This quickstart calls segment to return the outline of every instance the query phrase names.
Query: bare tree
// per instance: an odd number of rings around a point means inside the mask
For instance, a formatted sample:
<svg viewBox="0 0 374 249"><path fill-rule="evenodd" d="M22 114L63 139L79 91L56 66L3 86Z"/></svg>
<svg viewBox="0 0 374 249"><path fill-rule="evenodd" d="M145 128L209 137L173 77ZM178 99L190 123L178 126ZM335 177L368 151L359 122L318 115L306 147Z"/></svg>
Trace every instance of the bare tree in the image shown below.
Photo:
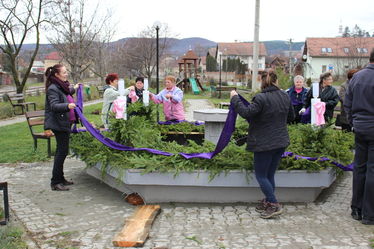
<svg viewBox="0 0 374 249"><path fill-rule="evenodd" d="M105 26L96 37L91 48L90 56L91 64L90 71L92 72L101 79L101 82L104 82L106 76L109 72L112 61L112 55L111 51L112 47L110 42L113 37L115 30L113 27ZM110 22L108 18L108 24Z"/></svg>
<svg viewBox="0 0 374 249"><path fill-rule="evenodd" d="M58 0L54 2L54 6L48 14L51 18L51 30L54 32L48 38L51 43L62 56L68 65L68 69L70 72L73 82L76 83L82 79L84 74L92 65L92 58L91 53L97 44L96 42L101 31L108 21L109 19L109 14L103 15L100 19L99 6L97 5L93 12L89 16L86 12L86 0L80 0L76 1L70 0Z"/></svg>
<svg viewBox="0 0 374 249"><path fill-rule="evenodd" d="M150 79L156 68L156 31L154 26L148 27L139 34L137 38L132 38L127 40L123 48L125 61L124 62L125 67L131 72L137 73L144 76L149 77ZM159 52L159 57L161 58L170 46L169 39L168 40L169 30L167 24L163 24L159 32Z"/></svg>
<svg viewBox="0 0 374 249"><path fill-rule="evenodd" d="M42 0L35 1L31 0L0 0L0 39L2 39L2 44L0 47L1 51L6 55L15 85L17 93L22 93L39 49L40 37L40 30L42 22L44 21L41 17L45 2ZM20 67L17 65L21 50L27 37L30 37L31 35L35 35L35 47L32 52L30 60L27 63L26 70L24 70L23 77L20 76Z"/></svg>

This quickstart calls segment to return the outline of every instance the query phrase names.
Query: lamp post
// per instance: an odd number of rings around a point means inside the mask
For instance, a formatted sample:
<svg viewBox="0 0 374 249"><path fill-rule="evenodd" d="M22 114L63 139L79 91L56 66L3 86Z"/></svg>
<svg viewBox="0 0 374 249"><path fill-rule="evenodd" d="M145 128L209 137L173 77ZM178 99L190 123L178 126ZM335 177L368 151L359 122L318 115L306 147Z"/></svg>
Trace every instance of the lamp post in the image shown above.
<svg viewBox="0 0 374 249"><path fill-rule="evenodd" d="M222 53L220 53L219 58L220 58L219 71L219 87L220 85L219 94L219 99L221 98L222 86L221 76L222 62Z"/></svg>
<svg viewBox="0 0 374 249"><path fill-rule="evenodd" d="M159 92L159 36L160 22L156 21L154 24L156 31L156 94L160 93ZM157 108L157 123L159 120L159 114L158 105Z"/></svg>

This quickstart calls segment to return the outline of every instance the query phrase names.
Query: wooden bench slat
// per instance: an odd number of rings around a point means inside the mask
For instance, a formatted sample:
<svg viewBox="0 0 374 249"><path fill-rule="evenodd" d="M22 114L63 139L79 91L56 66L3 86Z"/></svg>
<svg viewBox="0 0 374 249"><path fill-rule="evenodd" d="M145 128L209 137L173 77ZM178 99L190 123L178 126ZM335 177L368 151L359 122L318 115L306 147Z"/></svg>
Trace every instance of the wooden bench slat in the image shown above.
<svg viewBox="0 0 374 249"><path fill-rule="evenodd" d="M42 119L30 119L29 121L29 125L32 126L40 125L44 125L44 118Z"/></svg>
<svg viewBox="0 0 374 249"><path fill-rule="evenodd" d="M114 246L123 247L137 247L142 246L145 242L146 238L148 237L149 231L154 220L157 215L160 211L160 205L144 205L137 208L134 213L126 222L124 227L121 232L116 235L112 241Z"/></svg>

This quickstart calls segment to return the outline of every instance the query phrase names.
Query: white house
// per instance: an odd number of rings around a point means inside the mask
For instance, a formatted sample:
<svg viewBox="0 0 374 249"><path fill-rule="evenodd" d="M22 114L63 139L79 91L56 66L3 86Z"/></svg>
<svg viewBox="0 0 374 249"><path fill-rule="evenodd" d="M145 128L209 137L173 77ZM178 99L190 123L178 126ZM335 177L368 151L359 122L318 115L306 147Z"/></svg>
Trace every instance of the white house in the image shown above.
<svg viewBox="0 0 374 249"><path fill-rule="evenodd" d="M374 47L374 37L336 37L334 38L307 38L304 45L302 59L304 62L304 76L313 80L317 80L321 74L328 71L332 72L334 76L345 76L347 71L354 68L361 68L368 64L370 52Z"/></svg>
<svg viewBox="0 0 374 249"><path fill-rule="evenodd" d="M239 58L242 63L248 65L248 70L252 70L253 66L253 42L236 42L232 43L218 43L216 48L214 50L210 50L209 53L216 53L210 55L216 58L219 65L221 59L222 61L228 58L233 59ZM259 43L259 47L258 70L265 70L265 58L267 54L266 49L264 43Z"/></svg>

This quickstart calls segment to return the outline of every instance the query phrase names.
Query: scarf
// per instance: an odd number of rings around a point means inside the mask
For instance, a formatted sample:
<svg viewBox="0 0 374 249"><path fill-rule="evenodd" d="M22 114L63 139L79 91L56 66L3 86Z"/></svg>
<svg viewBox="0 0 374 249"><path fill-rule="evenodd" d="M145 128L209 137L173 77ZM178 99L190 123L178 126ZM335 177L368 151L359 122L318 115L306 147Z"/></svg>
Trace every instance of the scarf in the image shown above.
<svg viewBox="0 0 374 249"><path fill-rule="evenodd" d="M54 76L50 76L50 80L52 84L53 83L61 87L63 91L66 95L70 95L70 88L69 90L70 83L67 81L65 81L65 82Z"/></svg>

